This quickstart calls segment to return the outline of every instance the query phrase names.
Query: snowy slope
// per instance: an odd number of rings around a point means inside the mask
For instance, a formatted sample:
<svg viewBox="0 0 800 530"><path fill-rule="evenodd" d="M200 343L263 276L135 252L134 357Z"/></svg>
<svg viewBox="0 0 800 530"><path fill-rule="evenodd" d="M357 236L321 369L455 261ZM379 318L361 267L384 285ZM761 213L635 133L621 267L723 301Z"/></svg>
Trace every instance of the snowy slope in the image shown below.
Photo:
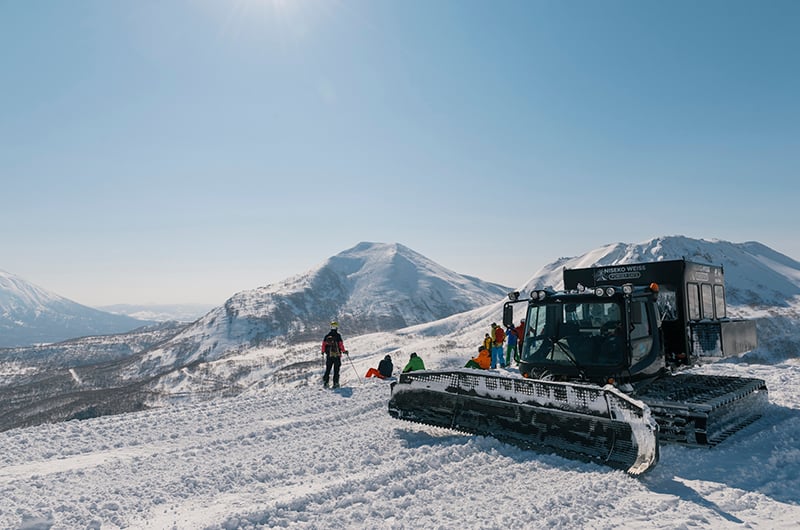
<svg viewBox="0 0 800 530"><path fill-rule="evenodd" d="M607 468L525 451L488 438L474 437L391 419L386 410L390 387L384 382L363 379L364 372L389 353L399 370L412 350L421 353L429 369L463 366L491 322L499 320L502 300L439 320L395 330L356 335L343 328L350 357L342 366L344 388L334 393L318 388L322 368L317 339L306 343L245 345L232 354L174 372L157 383L172 406L129 414L0 432L0 528L345 528L766 528L796 528L800 512L800 362L799 333L784 327L785 342L762 336L758 352L695 369L705 373L765 378L772 403L762 418L713 449L664 446L658 466L640 480ZM756 243L737 244L666 237L634 245L611 245L576 258L564 258L538 272L525 287L554 284L562 268L613 262L629 254L649 259L686 258L724 264L729 289L737 289L741 297L730 307L745 316L760 316L769 326L798 325L797 263ZM84 375L79 367L73 377L80 381ZM761 304L767 299L775 305L766 310Z"/></svg>
<svg viewBox="0 0 800 530"><path fill-rule="evenodd" d="M489 438L475 437L391 419L385 410L390 388L385 382L357 380L352 371L345 371L348 387L333 392L310 386L254 388L238 397L90 420L49 425L0 433L0 528L53 529L100 528L166 529L367 528L371 529L472 528L552 529L795 528L800 516L800 453L795 442L800 436L800 365L795 361L772 366L714 365L722 373L765 377L771 390L772 405L764 417L714 449L665 446L658 466L640 480L608 468L525 451ZM363 342L364 350L380 346Z"/></svg>
<svg viewBox="0 0 800 530"><path fill-rule="evenodd" d="M13 274L0 270L0 348L30 345L37 343L55 342L78 337L126 332L138 327L154 323L151 321L135 319L122 315L117 315L84 306L36 286Z"/></svg>

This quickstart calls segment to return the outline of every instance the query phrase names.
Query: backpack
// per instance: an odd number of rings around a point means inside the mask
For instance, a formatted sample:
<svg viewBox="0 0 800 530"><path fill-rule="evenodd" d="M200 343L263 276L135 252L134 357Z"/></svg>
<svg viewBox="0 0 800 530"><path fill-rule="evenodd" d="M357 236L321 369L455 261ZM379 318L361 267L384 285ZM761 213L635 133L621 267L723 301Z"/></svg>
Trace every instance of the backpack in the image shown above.
<svg viewBox="0 0 800 530"><path fill-rule="evenodd" d="M339 346L335 338L331 336L326 336L325 341L326 346L325 349L327 354L331 357L336 357L340 356Z"/></svg>

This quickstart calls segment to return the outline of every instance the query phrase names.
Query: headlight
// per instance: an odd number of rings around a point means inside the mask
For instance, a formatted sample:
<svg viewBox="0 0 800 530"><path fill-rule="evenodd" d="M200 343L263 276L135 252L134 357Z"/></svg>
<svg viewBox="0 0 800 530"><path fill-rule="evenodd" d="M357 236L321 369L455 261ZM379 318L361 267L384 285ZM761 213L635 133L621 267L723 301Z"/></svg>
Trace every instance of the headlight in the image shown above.
<svg viewBox="0 0 800 530"><path fill-rule="evenodd" d="M604 295L604 290L602 287L599 287L595 288L595 295L599 297L605 296Z"/></svg>
<svg viewBox="0 0 800 530"><path fill-rule="evenodd" d="M606 295L610 297L614 295L615 294L615 290L614 287L607 287L605 293L606 291Z"/></svg>
<svg viewBox="0 0 800 530"><path fill-rule="evenodd" d="M624 294L629 295L633 292L633 285L629 283L623 285L622 288Z"/></svg>
<svg viewBox="0 0 800 530"><path fill-rule="evenodd" d="M535 291L531 290L530 295L531 299L536 300L544 300L545 296L545 291L541 290L539 291Z"/></svg>

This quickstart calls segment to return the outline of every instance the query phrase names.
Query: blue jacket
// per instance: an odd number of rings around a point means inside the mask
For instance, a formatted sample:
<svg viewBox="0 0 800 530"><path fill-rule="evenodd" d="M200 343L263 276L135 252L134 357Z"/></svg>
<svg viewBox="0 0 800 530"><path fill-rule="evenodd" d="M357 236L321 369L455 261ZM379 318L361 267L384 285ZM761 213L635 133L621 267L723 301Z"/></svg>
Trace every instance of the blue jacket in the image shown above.
<svg viewBox="0 0 800 530"><path fill-rule="evenodd" d="M509 346L515 346L517 343L518 339L515 328L509 328L506 330L507 344Z"/></svg>

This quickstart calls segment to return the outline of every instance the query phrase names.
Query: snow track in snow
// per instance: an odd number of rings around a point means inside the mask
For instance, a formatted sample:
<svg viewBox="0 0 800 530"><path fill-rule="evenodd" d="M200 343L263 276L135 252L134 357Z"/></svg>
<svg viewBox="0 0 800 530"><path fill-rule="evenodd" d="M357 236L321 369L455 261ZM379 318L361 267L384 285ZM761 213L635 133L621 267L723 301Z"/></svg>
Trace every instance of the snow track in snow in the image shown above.
<svg viewBox="0 0 800 530"><path fill-rule="evenodd" d="M642 480L608 468L525 451L490 438L468 436L443 429L394 420L388 414L389 385L371 380L336 392L316 387L258 389L245 396L193 404L184 404L138 413L0 432L0 528L103 529L353 528L602 528L749 527L792 528L800 517L795 441L800 435L800 420L786 401L795 403L800 383L800 370L783 365L771 379L784 381L784 404L775 404L765 417L712 450L667 446L657 467Z"/></svg>

